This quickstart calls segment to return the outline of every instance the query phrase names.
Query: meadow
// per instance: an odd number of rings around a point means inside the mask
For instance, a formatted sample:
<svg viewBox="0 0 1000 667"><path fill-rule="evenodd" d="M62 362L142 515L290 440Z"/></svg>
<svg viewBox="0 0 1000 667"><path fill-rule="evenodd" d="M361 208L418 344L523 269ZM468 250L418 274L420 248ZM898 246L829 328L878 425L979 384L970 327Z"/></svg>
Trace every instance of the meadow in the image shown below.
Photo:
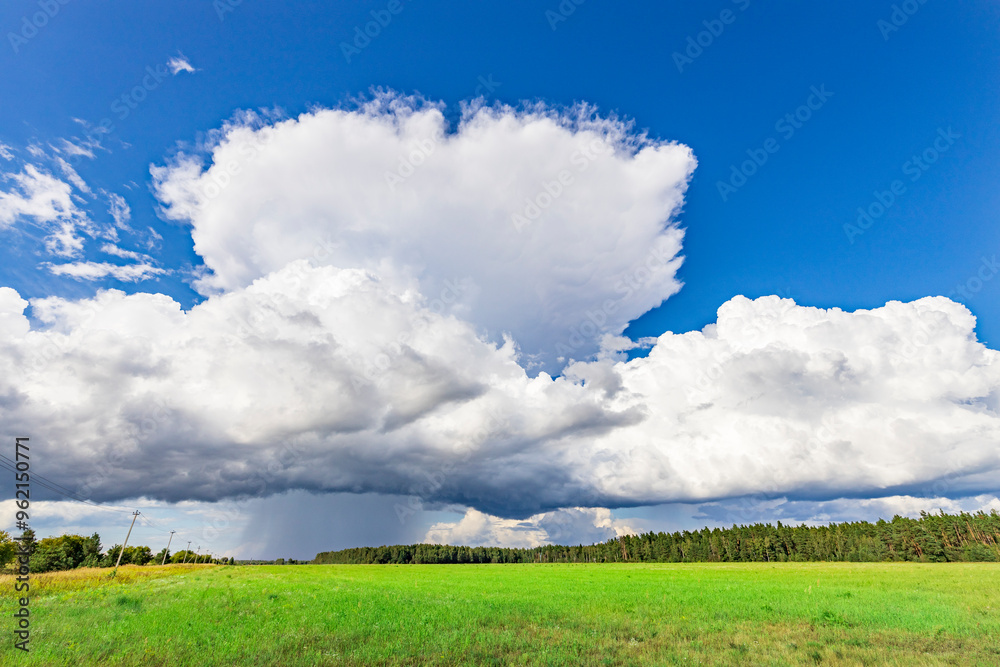
<svg viewBox="0 0 1000 667"><path fill-rule="evenodd" d="M289 665L1000 665L1000 565L979 563L731 563L679 564L633 564L179 566L122 568L114 581L107 578L107 570L73 571L34 576L30 654L15 651L8 630L0 647L0 665L133 665L138 666ZM0 593L7 625L15 605L11 576L0 577Z"/></svg>

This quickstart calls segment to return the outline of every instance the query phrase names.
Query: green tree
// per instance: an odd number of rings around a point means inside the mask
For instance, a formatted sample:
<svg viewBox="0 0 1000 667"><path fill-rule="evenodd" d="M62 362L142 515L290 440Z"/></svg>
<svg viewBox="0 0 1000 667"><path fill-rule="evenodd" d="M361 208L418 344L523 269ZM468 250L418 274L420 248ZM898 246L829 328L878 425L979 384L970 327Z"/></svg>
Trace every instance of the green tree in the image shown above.
<svg viewBox="0 0 1000 667"><path fill-rule="evenodd" d="M121 550L121 545L116 544L109 548L102 558L100 564L101 567L114 567L118 560L118 555Z"/></svg>
<svg viewBox="0 0 1000 667"><path fill-rule="evenodd" d="M189 563L194 561L195 555L194 551L182 550L175 553L169 558L169 562L176 564L187 562Z"/></svg>
<svg viewBox="0 0 1000 667"><path fill-rule="evenodd" d="M15 559L18 547L17 542L13 540L7 532L0 530L0 569L5 568L9 563Z"/></svg>
<svg viewBox="0 0 1000 667"><path fill-rule="evenodd" d="M30 558L30 565L33 572L41 572L73 569L83 564L92 538L88 538L78 535L61 535L63 536L43 538L36 546Z"/></svg>
<svg viewBox="0 0 1000 667"><path fill-rule="evenodd" d="M144 565L150 562L153 558L151 550L148 546L130 546L125 548L121 558L121 565L131 564L136 565ZM122 550L120 545L114 545L107 553L102 560L102 566L107 567L114 567L118 561L118 555Z"/></svg>
<svg viewBox="0 0 1000 667"><path fill-rule="evenodd" d="M36 536L34 530L29 528L23 531L21 540L21 546L31 554L37 546Z"/></svg>
<svg viewBox="0 0 1000 667"><path fill-rule="evenodd" d="M100 567L102 545L99 534L95 532L91 537L86 539L83 545L84 556L80 566L85 567Z"/></svg>

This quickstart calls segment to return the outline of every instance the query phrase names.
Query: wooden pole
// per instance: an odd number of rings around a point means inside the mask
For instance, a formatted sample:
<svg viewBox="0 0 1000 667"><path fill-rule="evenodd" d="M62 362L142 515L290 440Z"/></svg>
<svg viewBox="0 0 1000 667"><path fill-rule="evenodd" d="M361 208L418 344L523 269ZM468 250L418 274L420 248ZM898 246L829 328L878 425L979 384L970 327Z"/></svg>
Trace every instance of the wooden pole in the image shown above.
<svg viewBox="0 0 1000 667"><path fill-rule="evenodd" d="M119 554L114 571L113 570L112 577L115 576L121 560L133 527L136 519L139 514L139 510L135 510L133 514L133 519L126 537L125 542L122 547Z"/></svg>
<svg viewBox="0 0 1000 667"><path fill-rule="evenodd" d="M172 536L177 531L170 531L170 537L168 540L168 544L165 550L163 561L160 565L164 565L165 563L166 558L169 552L169 547L172 540Z"/></svg>

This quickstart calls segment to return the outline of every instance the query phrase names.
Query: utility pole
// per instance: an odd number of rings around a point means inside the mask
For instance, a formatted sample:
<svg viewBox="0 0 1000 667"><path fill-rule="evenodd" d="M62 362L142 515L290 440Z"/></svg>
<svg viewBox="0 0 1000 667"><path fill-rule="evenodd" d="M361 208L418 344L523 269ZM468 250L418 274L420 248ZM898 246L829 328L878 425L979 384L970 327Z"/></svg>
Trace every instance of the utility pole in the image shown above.
<svg viewBox="0 0 1000 667"><path fill-rule="evenodd" d="M190 547L191 541L188 541L185 556L182 563L186 563L187 558L190 553Z"/></svg>
<svg viewBox="0 0 1000 667"><path fill-rule="evenodd" d="M160 565L164 565L166 559L169 552L169 547L172 540L172 536L177 531L170 531L170 536L168 540L168 544L165 550L163 561Z"/></svg>
<svg viewBox="0 0 1000 667"><path fill-rule="evenodd" d="M200 545L196 548L195 553L195 557L193 560L194 563L197 564L200 557Z"/></svg>
<svg viewBox="0 0 1000 667"><path fill-rule="evenodd" d="M136 519L139 514L139 510L135 510L133 514L133 518L128 532L124 543L120 551L112 577L115 576L128 541L132 529L134 525Z"/></svg>

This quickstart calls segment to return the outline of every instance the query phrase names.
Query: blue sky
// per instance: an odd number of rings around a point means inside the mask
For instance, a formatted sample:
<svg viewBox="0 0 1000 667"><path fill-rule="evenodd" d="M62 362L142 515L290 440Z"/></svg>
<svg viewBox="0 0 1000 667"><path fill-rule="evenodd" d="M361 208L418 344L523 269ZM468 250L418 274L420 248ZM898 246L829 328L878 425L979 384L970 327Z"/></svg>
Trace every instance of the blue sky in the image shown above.
<svg viewBox="0 0 1000 667"><path fill-rule="evenodd" d="M481 93L508 103L540 99L559 106L584 101L631 119L652 135L690 145L699 161L681 220L687 231L682 292L635 323L628 333L639 336L694 329L714 320L716 307L734 295L785 294L804 304L855 309L930 295L947 295L976 274L982 257L1000 251L1000 227L996 225L1000 97L996 73L998 9L993 2L927 3L886 39L878 22L892 19L892 3L644 3L627 8L589 0L552 28L545 11L558 11L558 3L410 3L348 64L340 46L385 3L298 3L293 10L283 4L247 1L223 12L208 2L180 2L154 7L109 3L96 8L69 2L15 54L10 44L0 51L5 75L0 81L2 141L15 147L83 134L74 117L96 125L108 117L116 129L96 159L82 161L78 170L85 180L126 197L138 228L150 225L165 237L160 257L165 266L180 268L199 264L184 229L159 220L149 190L149 167L242 109L280 108L293 117L315 105L339 105L377 85L442 101L452 107ZM85 285L38 276L30 242L5 249L1 281L30 295L82 295L100 286L143 291L148 285L111 282ZM180 53L198 70L166 78L122 121L111 104L141 82L146 70ZM725 202L716 185L770 136L780 140L780 150ZM852 245L843 229L897 178L906 181L906 193ZM938 129L951 127L962 137L915 183L901 173L903 163L933 145ZM981 339L996 338L1000 317L994 283L967 298L954 294L978 316ZM789 140L774 123L807 101L811 86L824 85L834 94ZM680 73L673 58L726 9L733 21ZM0 23L11 32L38 9L37 2L7 2ZM190 305L199 297L183 283L183 271L157 281L157 288Z"/></svg>
<svg viewBox="0 0 1000 667"><path fill-rule="evenodd" d="M210 166L222 127L248 110L260 113L255 127L325 109L355 109L383 89L438 105L454 133L470 100L517 109L539 101L555 113L589 103L599 118L618 118L659 146L673 141L688 147L698 164L681 187L682 204L670 217L684 232L676 295L665 285L663 306L639 309L624 333L632 340L703 329L732 298L778 295L804 306L851 311L946 295L975 314L978 340L994 350L1000 342L1000 224L1000 162L1000 6L991 1L802 3L741 0L693 3L527 2L345 2L183 1L155 4L12 1L0 8L0 142L10 159L0 160L0 192L15 192L16 176L33 167L72 186L80 246L74 254L51 252L51 230L15 207L7 224L0 206L0 283L33 304L25 312L35 328L46 326L32 300L52 297L86 301L105 289L167 295L187 311L210 296L197 282L219 267L194 250L193 231L206 222L170 214L150 168L174 168L193 154ZM651 494L649 504L623 498L612 518L653 528L700 524L719 513L695 508L699 498L715 501L754 492L818 502L879 497L871 488L849 490L831 482L823 497L805 498L802 483L768 493L745 485L730 494ZM425 528L462 505L496 515L493 537L515 529L501 522L530 513L530 503L517 508L458 489L430 503ZM127 266L139 257L153 270L141 281L59 274L53 265L91 262ZM414 486L314 482L279 484L282 491L400 493ZM500 309L492 318L468 320L500 342L500 331L513 331L526 350L552 332L497 325L509 311ZM881 489L915 497L918 485L946 476L941 473L881 483ZM78 188L56 160L72 157L64 141L88 151L71 162L86 190ZM131 212L115 232L86 231L115 227L109 205L121 196ZM958 499L991 491L988 482L957 483L950 497ZM251 281L242 277L212 288L235 293ZM537 510L576 506L568 500L541 499ZM355 39L379 17L384 23L366 43ZM528 370L564 374L547 360ZM220 253L237 237L211 237ZM629 359L649 353L649 343L625 352ZM604 505L623 495L601 488ZM473 391L457 382L447 396ZM608 531L611 519L597 518L595 525ZM558 261L537 271L560 272ZM191 502L215 500L199 491ZM854 507L843 516L871 514ZM597 371L580 371L590 383Z"/></svg>

